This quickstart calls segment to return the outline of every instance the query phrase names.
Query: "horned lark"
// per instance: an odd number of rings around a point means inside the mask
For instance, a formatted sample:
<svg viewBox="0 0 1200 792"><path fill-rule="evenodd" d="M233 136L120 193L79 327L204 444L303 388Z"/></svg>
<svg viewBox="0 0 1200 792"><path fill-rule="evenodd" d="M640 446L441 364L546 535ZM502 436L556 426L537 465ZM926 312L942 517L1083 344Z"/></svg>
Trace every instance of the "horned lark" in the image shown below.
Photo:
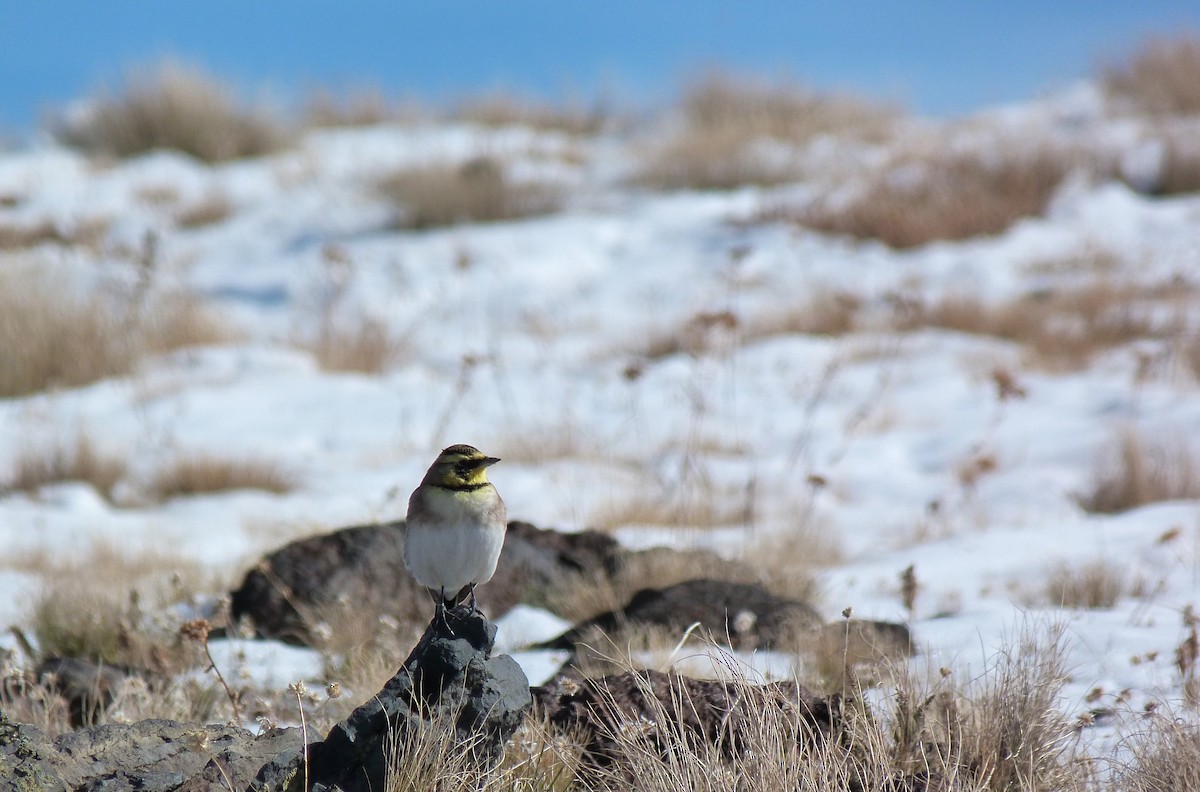
<svg viewBox="0 0 1200 792"><path fill-rule="evenodd" d="M444 449L429 469L409 500L404 550L406 566L418 582L427 588L437 604L437 616L444 624L446 607L454 608L469 596L472 611L476 610L475 587L490 580L494 574L506 533L506 508L495 487L487 480L486 469L500 460L484 455L472 446L459 444Z"/></svg>

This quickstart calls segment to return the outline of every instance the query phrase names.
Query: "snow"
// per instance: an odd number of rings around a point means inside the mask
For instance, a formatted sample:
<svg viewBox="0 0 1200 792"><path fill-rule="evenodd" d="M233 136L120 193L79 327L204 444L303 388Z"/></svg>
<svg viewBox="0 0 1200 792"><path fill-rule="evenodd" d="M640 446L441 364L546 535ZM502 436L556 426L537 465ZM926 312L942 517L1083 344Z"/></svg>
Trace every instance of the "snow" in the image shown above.
<svg viewBox="0 0 1200 792"><path fill-rule="evenodd" d="M908 620L898 594L898 573L912 563L921 586L911 624L923 653L914 663L982 670L1025 617L1066 624L1076 708L1088 690L1132 691L1133 703L1181 696L1171 654L1183 635L1181 611L1198 596L1200 501L1157 504L1115 516L1087 515L1076 501L1119 429L1134 425L1152 439L1200 438L1200 386L1177 365L1159 376L1141 377L1136 348L1116 348L1077 372L1029 367L1013 343L935 330L902 334L870 329L844 337L782 334L744 341L715 334L709 348L643 360L648 342L710 311L752 318L801 309L809 295L844 290L863 298L866 323L879 323L890 295L968 293L993 303L1057 282L1037 264L1092 248L1115 252L1123 278L1147 284L1200 277L1200 197L1150 199L1116 183L1072 183L1044 217L1022 221L998 236L897 251L782 227L731 224L783 193L748 188L727 193L649 194L620 186L630 155L617 138L578 142L528 129L490 130L458 125L311 132L293 152L213 168L166 152L95 169L77 154L48 145L0 155L0 194L24 196L0 218L11 223L111 221L102 251L91 256L54 248L4 253L5 266L49 267L80 288L131 278L129 256L148 230L160 234L163 282L202 293L239 330L237 341L148 359L131 376L0 401L0 472L11 471L23 449L86 430L98 445L131 459L131 493L173 453L276 459L298 474L300 487L284 496L245 491L150 503L109 503L83 483L0 496L0 545L9 558L39 551L78 555L99 540L132 553L166 549L230 577L287 540L342 525L402 516L405 498L439 448L465 441L506 459L491 472L512 517L567 530L581 529L612 506L656 492L740 514L751 497L755 522L715 528L624 525L615 535L631 546L703 544L734 553L753 537L792 531L802 510L830 529L842 559L821 571L825 617L852 606L855 617ZM369 180L397 164L460 160L484 152L577 189L563 213L523 221L410 232L387 230L388 212ZM329 290L329 249L349 262L338 314L384 320L409 350L402 362L379 375L324 372L292 339L313 332ZM1067 127L1129 152L1129 169L1148 168L1125 119L1108 119L1087 87L975 118L1004 142L1020 135L1062 136ZM1116 565L1153 592L1098 611L1064 611L1036 601L1050 568L1100 559ZM245 668L265 687L318 677L321 668L312 652L241 640L212 643L220 664ZM520 660L535 684L562 663L561 653L520 651L568 626L544 611L522 606L500 619L500 645ZM214 194L232 202L232 216L210 227L176 231L168 208L138 197L154 187L178 193L178 207ZM39 579L36 572L0 565L0 622L21 624ZM1027 397L998 401L991 371L1012 370ZM956 471L981 452L995 459L995 469L967 487ZM766 656L746 661L766 676L786 673L795 659ZM828 482L816 492L804 482L811 473Z"/></svg>

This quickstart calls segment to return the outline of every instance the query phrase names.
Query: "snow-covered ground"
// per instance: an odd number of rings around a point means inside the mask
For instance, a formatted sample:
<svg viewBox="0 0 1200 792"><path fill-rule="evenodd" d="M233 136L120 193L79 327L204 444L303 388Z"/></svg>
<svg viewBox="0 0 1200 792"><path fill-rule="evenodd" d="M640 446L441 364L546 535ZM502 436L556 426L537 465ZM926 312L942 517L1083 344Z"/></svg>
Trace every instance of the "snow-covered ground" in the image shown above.
<svg viewBox="0 0 1200 792"><path fill-rule="evenodd" d="M721 523L715 526L609 525L627 544L707 544L733 556L764 538L820 527L840 549L840 559L821 571L823 612L829 619L851 606L855 617L908 620L897 575L911 563L920 586L911 622L925 663L978 673L1030 619L1065 624L1070 648L1069 709L1181 697L1173 651L1184 636L1183 609L1199 595L1200 501L1163 502L1112 516L1087 514L1077 502L1121 431L1132 426L1150 440L1200 441L1200 386L1167 340L1102 351L1081 371L1040 368L1013 342L930 329L904 334L884 327L891 299L965 292L991 304L1097 273L1057 272L1045 264L1102 248L1117 262L1116 280L1160 285L1174 278L1193 322L1200 267L1200 196L1149 199L1118 183L1071 184L1044 217L1024 220L998 236L897 251L784 226L735 223L780 195L768 190L659 194L622 186L633 155L620 137L580 141L533 130L420 125L309 133L295 148L272 157L211 167L165 152L98 168L77 154L47 144L0 155L0 194L23 197L0 211L4 223L110 223L98 253L47 246L2 254L4 268L37 268L68 288L85 290L133 280L132 256L148 230L160 239L156 288L192 289L229 320L238 340L146 360L132 376L0 401L0 480L24 451L85 430L100 448L131 460L128 502L109 503L83 485L65 484L0 497L0 553L13 560L45 551L58 559L85 558L95 544L179 556L234 579L268 549L327 528L402 515L407 496L440 447L464 441L505 459L491 473L513 517L570 531L666 502ZM370 188L372 178L404 163L462 159L481 152L511 161L517 171L555 180L570 191L564 212L529 220L415 232L388 230L389 209ZM284 496L245 491L142 503L135 493L154 466L182 453L274 459L299 474L300 487ZM336 288L338 318L385 321L405 350L384 374L326 373L294 339L309 336ZM1104 145L1123 146L1128 124L1080 111L1080 91L981 116L971 128L1054 136L1070 119ZM1130 586L1111 610L1061 610L1040 597L1053 568L1100 560L1124 570ZM862 331L836 336L779 333L739 337L760 319L804 310L813 298L841 291L862 298ZM26 567L0 562L0 624L22 624L41 581ZM647 359L639 356L654 340L683 331L696 317L725 312L738 322L709 329L705 346ZM229 218L195 229L177 228L172 212L213 195L231 202ZM523 609L501 622L501 641L507 632L542 639L556 625ZM1025 397L1000 399L993 371L1011 373ZM543 653L517 653L535 678L554 668ZM962 472L986 457L976 476ZM171 193L170 205L146 197Z"/></svg>

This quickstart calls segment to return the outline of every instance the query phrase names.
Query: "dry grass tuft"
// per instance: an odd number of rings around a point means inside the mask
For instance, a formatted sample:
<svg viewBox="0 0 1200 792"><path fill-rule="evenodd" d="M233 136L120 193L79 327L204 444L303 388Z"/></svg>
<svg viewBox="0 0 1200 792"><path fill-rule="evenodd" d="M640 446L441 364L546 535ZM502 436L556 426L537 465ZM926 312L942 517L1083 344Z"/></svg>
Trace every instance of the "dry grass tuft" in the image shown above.
<svg viewBox="0 0 1200 792"><path fill-rule="evenodd" d="M1175 351L1195 380L1200 381L1200 329L1189 333L1180 335L1176 338Z"/></svg>
<svg viewBox="0 0 1200 792"><path fill-rule="evenodd" d="M544 720L535 715L528 717L507 746L499 766L490 770L482 767L476 753L486 739L483 734L464 741L457 737L455 720L439 714L427 721L424 727L415 731L403 744L397 739L391 739L386 747L386 791L391 792L424 792L431 789L440 792L476 792L480 790L523 790L529 792L567 792L580 789L576 776L581 747L568 736L559 734Z"/></svg>
<svg viewBox="0 0 1200 792"><path fill-rule="evenodd" d="M785 309L747 317L741 331L742 338L746 341L773 336L795 334L843 336L857 329L863 298L842 290L833 290L816 287L802 303Z"/></svg>
<svg viewBox="0 0 1200 792"><path fill-rule="evenodd" d="M47 582L19 628L13 629L28 649L26 660L30 665L65 657L104 665L88 690L86 678L78 675L35 677L32 671L5 677L0 686L0 707L20 722L32 722L54 735L83 724L163 718L195 722L213 722L223 695L212 680L183 672L203 667L204 659L180 632L183 618L176 605L194 601L199 593L223 590L227 581L216 580L190 560L158 552L136 553L110 542L93 542L87 551L65 558L61 549L8 554L0 566L39 575ZM75 699L69 705L64 695Z"/></svg>
<svg viewBox="0 0 1200 792"><path fill-rule="evenodd" d="M635 181L653 189L729 189L748 184L769 185L795 181L801 174L793 155L781 157L766 150L773 144L799 148L824 135L875 141L887 135L898 113L892 109L846 96L818 94L788 79L772 83L715 71L698 79L685 89L682 105L684 125L677 135L649 153Z"/></svg>
<svg viewBox="0 0 1200 792"><path fill-rule="evenodd" d="M269 154L283 147L287 139L280 125L261 111L244 110L238 107L227 88L202 69L168 60L155 65L128 72L118 93L108 92L96 99L88 114L77 122L58 121L55 133L63 143L91 153L124 158L159 149L174 149L207 162L217 162Z"/></svg>
<svg viewBox="0 0 1200 792"><path fill-rule="evenodd" d="M174 215L176 224L182 229L195 229L215 224L226 220L233 214L234 208L232 201L226 195L219 193L212 193L195 203L180 208Z"/></svg>
<svg viewBox="0 0 1200 792"><path fill-rule="evenodd" d="M230 335L217 319L196 297L186 293L159 293L140 286L131 296L99 293L84 297L70 294L41 274L13 269L0 271L0 347L6 351L0 358L0 397L17 396L56 387L72 387L131 372L142 357L165 353L183 347L222 342Z"/></svg>
<svg viewBox="0 0 1200 792"><path fill-rule="evenodd" d="M1043 592L1044 602L1050 606L1074 609L1111 609L1130 588L1125 572L1117 565L1101 560L1095 560L1078 567L1062 564L1054 568L1045 582Z"/></svg>
<svg viewBox="0 0 1200 792"><path fill-rule="evenodd" d="M746 507L699 486L674 489L659 486L648 483L642 491L629 493L595 509L587 515L587 524L603 530L609 530L631 526L658 526L688 528L714 528L739 524L745 521Z"/></svg>
<svg viewBox="0 0 1200 792"><path fill-rule="evenodd" d="M452 111L451 117L457 120L489 127L526 126L537 130L560 132L577 136L588 136L597 134L603 129L612 115L602 102L597 101L590 108L579 102L570 102L560 106L555 106L540 100L506 91L498 91L493 93L465 99Z"/></svg>
<svg viewBox="0 0 1200 792"><path fill-rule="evenodd" d="M351 327L344 322L328 323L322 327L313 341L305 345L313 354L320 368L325 371L354 372L373 374L381 373L407 357L410 350L409 346L397 337L384 322L358 316Z"/></svg>
<svg viewBox="0 0 1200 792"><path fill-rule="evenodd" d="M6 560L5 567L40 574L48 583L33 604L28 621L41 657L70 657L158 672L172 671L190 665L195 658L178 641L179 616L168 605L190 600L204 583L205 573L191 560L155 551L136 553L111 542L93 542L86 552L64 559L61 553L40 552L19 554Z"/></svg>
<svg viewBox="0 0 1200 792"><path fill-rule="evenodd" d="M102 453L96 448L89 434L80 430L71 441L60 441L47 448L27 448L16 458L14 475L0 487L0 493L19 492L33 493L47 484L75 481L90 483L102 497L111 502L115 485L126 476L127 466L123 459Z"/></svg>
<svg viewBox="0 0 1200 792"><path fill-rule="evenodd" d="M297 475L279 463L265 459L231 458L200 454L180 457L158 469L148 487L148 495L157 502L176 497L249 489L281 494L291 492L297 485Z"/></svg>
<svg viewBox="0 0 1200 792"><path fill-rule="evenodd" d="M413 120L421 116L422 112L415 99L397 103L392 101L379 88L359 88L345 91L318 90L308 98L303 113L305 126L312 128L360 127L373 126L393 121Z"/></svg>
<svg viewBox="0 0 1200 792"><path fill-rule="evenodd" d="M543 183L514 181L505 172L504 165L491 157L478 157L457 165L436 165L405 168L382 178L377 185L378 192L396 208L396 227L410 229L424 229L466 223L501 221L553 213L562 206L562 194L556 189Z"/></svg>
<svg viewBox="0 0 1200 792"><path fill-rule="evenodd" d="M1117 513L1152 503L1171 500L1200 498L1200 467L1195 452L1181 442L1150 443L1137 429L1127 428L1119 433L1115 441L1099 458L1090 491L1078 496L1079 504L1090 513Z"/></svg>
<svg viewBox="0 0 1200 792"><path fill-rule="evenodd" d="M1151 192L1155 195L1164 196L1193 193L1200 190L1200 135L1194 125L1191 129L1166 135L1163 141L1163 159L1159 169L1158 176Z"/></svg>
<svg viewBox="0 0 1200 792"><path fill-rule="evenodd" d="M1001 233L1021 218L1042 215L1069 168L1062 155L1043 151L1031 154L1008 152L991 162L979 155L931 150L893 163L889 168L876 172L856 195L846 202L819 201L800 207L778 206L761 211L751 222L790 222L824 233L876 240L896 249L908 249L943 240L950 241Z"/></svg>
<svg viewBox="0 0 1200 792"><path fill-rule="evenodd" d="M1200 725L1187 719L1170 717L1164 714L1155 714L1145 720L1143 728L1125 743L1131 759L1116 771L1114 788L1123 792L1191 792L1200 788Z"/></svg>
<svg viewBox="0 0 1200 792"><path fill-rule="evenodd" d="M1074 287L1031 293L997 305L987 304L971 294L948 294L933 302L898 300L895 304L894 327L903 331L932 327L1009 340L1022 344L1029 350L1033 362L1055 369L1078 369L1084 367L1097 353L1144 339L1167 338L1175 333L1176 327L1162 306L1170 307L1184 295L1173 287L1148 287L1095 278Z"/></svg>
<svg viewBox="0 0 1200 792"><path fill-rule="evenodd" d="M322 370L367 373L380 373L409 356L412 348L383 321L364 316L360 309L347 301L348 288L354 276L355 263L343 247L331 245L323 249L321 277L315 297L318 320L314 336L299 336L295 343L313 354Z"/></svg>
<svg viewBox="0 0 1200 792"><path fill-rule="evenodd" d="M1074 726L1058 709L1059 697L1068 678L1062 628L1050 624L1040 636L1027 631L1015 645L1001 650L995 664L975 686L928 696L914 695L912 688L901 688L895 713L896 733L905 736L896 752L907 756L910 767L930 769L945 779L959 779L965 785L943 787L998 792L1021 790L1031 792L1084 792L1091 780L1090 760L1072 751Z"/></svg>
<svg viewBox="0 0 1200 792"><path fill-rule="evenodd" d="M770 337L795 334L838 336L849 334L857 328L862 299L846 292L818 287L805 299L792 306L743 315L726 310L696 312L680 327L672 327L640 334L632 351L640 360L656 361L677 354L698 355L728 351L739 345Z"/></svg>
<svg viewBox="0 0 1200 792"><path fill-rule="evenodd" d="M1200 35L1192 32L1172 37L1153 36L1146 39L1126 64L1109 66L1103 70L1102 76L1104 87L1109 95L1131 105L1138 110L1151 116L1180 116L1200 114Z"/></svg>
<svg viewBox="0 0 1200 792"><path fill-rule="evenodd" d="M108 231L109 221L105 219L92 219L68 225L64 225L46 219L32 224L0 224L0 251L8 251L29 249L45 244L52 244L67 247L81 246L90 250L98 250Z"/></svg>

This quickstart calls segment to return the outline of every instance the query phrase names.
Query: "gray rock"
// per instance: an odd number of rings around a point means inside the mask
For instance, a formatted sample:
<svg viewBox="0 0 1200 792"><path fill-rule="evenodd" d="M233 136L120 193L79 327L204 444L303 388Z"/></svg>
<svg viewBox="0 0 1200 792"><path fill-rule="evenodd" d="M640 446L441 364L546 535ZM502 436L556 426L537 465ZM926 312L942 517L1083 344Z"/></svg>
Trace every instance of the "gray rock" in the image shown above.
<svg viewBox="0 0 1200 792"><path fill-rule="evenodd" d="M449 613L446 626L435 620L399 671L377 695L331 729L325 740L309 745L307 773L311 790L340 790L344 792L367 792L386 788L388 744L404 745L433 721L455 724L455 739L470 747L481 774L498 762L505 746L533 704L527 679L518 664L507 655L492 657L496 628L481 615L461 608ZM266 765L250 788L256 792L302 792L305 775L302 756L296 755Z"/></svg>
<svg viewBox="0 0 1200 792"><path fill-rule="evenodd" d="M104 790L108 792L165 792L179 790L244 789L265 762L282 752L300 745L299 730L273 730L257 737L244 729L219 725L201 726L166 720L148 720L130 724L109 724L71 732L51 740L33 726L12 723L0 711L0 790Z"/></svg>
<svg viewBox="0 0 1200 792"><path fill-rule="evenodd" d="M654 625L681 633L696 622L719 641L728 638L734 648L740 650L763 649L786 641L790 630L804 630L814 628L822 622L819 614L807 603L775 596L760 586L701 578L658 589L652 588L639 590L624 608L599 614L577 625L563 634L540 645L544 648L574 649L578 642L588 640L598 632L610 635L624 626Z"/></svg>
<svg viewBox="0 0 1200 792"><path fill-rule="evenodd" d="M50 690L59 695L67 702L70 722L73 728L89 725L94 725L112 702L117 690L128 675L127 671L113 666L72 657L48 657L39 663L34 673L36 678Z"/></svg>
<svg viewBox="0 0 1200 792"><path fill-rule="evenodd" d="M234 619L250 618L258 635L304 646L321 644L314 631L318 624L337 624L356 614L369 613L389 616L402 623L422 623L427 616L429 597L407 572L403 563L403 522L348 527L328 534L297 540L267 555L245 575L242 583L232 595L231 609Z"/></svg>

